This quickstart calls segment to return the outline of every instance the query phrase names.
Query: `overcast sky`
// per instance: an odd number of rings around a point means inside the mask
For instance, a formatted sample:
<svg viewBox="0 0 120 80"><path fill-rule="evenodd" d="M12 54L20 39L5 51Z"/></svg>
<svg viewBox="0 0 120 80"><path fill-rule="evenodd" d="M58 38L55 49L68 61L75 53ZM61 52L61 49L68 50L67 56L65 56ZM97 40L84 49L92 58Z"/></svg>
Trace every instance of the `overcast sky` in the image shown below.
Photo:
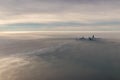
<svg viewBox="0 0 120 80"><path fill-rule="evenodd" d="M3 30L46 30L60 30L83 30L120 30L120 0L0 0L0 29Z"/></svg>

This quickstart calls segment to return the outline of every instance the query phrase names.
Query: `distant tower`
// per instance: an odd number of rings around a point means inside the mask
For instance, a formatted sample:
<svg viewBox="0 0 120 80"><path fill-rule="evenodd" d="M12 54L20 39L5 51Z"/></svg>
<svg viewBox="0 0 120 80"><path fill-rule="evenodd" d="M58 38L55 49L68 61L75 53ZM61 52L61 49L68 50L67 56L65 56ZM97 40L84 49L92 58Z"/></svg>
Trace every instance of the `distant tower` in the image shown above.
<svg viewBox="0 0 120 80"><path fill-rule="evenodd" d="M93 35L92 38L93 39L96 37Z"/></svg>

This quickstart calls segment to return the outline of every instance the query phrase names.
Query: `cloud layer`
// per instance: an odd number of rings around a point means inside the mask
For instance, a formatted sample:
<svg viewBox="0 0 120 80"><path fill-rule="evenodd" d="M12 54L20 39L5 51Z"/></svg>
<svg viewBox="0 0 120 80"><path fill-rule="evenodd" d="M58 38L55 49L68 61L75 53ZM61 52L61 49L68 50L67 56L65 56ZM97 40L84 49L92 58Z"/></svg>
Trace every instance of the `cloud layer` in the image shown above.
<svg viewBox="0 0 120 80"><path fill-rule="evenodd" d="M66 24L70 26L70 27L78 25L77 26L77 27L80 26L80 27L84 25L82 24L89 26L88 24L90 24L90 26L95 26L93 25L100 26L106 26L106 24L110 26L114 26L119 25L120 17L119 15L120 11L119 6L120 8L120 1L118 0L4 0L0 0L0 21L1 27L7 26L13 24L11 25L19 24L26 24L30 25L31 23L38 24L46 24L48 28L50 23L52 26L56 26L58 23L63 26L67 26L63 24ZM15 25L17 26L19 25ZM54 23L56 24L53 24ZM33 27L34 29L34 26Z"/></svg>

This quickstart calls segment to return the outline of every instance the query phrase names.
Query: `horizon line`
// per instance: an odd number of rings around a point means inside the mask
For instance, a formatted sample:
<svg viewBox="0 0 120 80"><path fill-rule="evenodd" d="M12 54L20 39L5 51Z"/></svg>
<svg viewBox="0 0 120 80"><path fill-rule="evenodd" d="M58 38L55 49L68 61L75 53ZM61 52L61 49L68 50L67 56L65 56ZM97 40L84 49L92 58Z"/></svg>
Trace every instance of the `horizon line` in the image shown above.
<svg viewBox="0 0 120 80"><path fill-rule="evenodd" d="M120 31L1 31L0 33L29 33L42 32L120 32Z"/></svg>

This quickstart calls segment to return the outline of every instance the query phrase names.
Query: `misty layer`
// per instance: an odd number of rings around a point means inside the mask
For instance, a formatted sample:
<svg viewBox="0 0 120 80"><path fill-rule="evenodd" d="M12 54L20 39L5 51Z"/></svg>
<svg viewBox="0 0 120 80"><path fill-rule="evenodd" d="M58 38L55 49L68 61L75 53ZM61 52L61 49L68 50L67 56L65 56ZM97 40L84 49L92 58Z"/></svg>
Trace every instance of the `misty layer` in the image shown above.
<svg viewBox="0 0 120 80"><path fill-rule="evenodd" d="M120 57L120 43L115 41L114 42L107 39L102 39L95 41L82 41L76 40L68 34L69 38L65 38L65 35L61 34L61 36L59 34L59 38L56 38L55 35L53 36L49 34L50 38L39 38L38 35L33 39L28 38L24 39L15 38L16 35L20 36L17 34L14 35L4 36L1 37L0 54L0 79L3 80L119 80L120 68L119 70L120 64L119 65ZM42 33L41 36L45 36ZM62 35L64 38L61 38ZM86 34L82 34L80 35L84 35ZM36 35L31 35L34 36Z"/></svg>

